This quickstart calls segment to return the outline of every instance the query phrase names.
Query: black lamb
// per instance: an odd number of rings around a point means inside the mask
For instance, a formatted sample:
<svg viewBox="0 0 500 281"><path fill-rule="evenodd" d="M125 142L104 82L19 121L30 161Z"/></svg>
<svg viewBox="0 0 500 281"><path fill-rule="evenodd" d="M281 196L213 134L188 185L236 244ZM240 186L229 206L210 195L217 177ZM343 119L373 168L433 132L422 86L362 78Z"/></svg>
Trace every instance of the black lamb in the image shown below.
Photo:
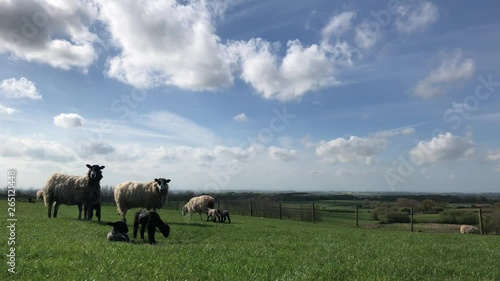
<svg viewBox="0 0 500 281"><path fill-rule="evenodd" d="M137 237L137 233L139 225L140 223L141 227L141 239L145 240L144 239L144 234L146 226L148 230L148 238L149 244L156 244L155 237L155 232L157 227L164 237L168 237L170 232L170 227L162 221L160 217L157 212L151 211L141 210L135 214L134 219L134 225L133 236L135 240Z"/></svg>

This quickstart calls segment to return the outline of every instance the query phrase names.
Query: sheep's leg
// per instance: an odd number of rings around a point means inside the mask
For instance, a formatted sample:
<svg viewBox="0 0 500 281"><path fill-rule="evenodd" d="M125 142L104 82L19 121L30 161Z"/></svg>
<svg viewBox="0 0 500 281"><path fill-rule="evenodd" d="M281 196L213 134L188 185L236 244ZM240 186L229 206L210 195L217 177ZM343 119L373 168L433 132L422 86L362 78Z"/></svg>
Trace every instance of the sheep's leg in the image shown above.
<svg viewBox="0 0 500 281"><path fill-rule="evenodd" d="M99 202L97 209L96 207L96 218L97 216L99 223L101 220L101 206Z"/></svg>
<svg viewBox="0 0 500 281"><path fill-rule="evenodd" d="M191 220L193 213L190 213L189 221L190 220Z"/></svg>
<svg viewBox="0 0 500 281"><path fill-rule="evenodd" d="M126 222L126 214L128 210L124 210L122 213L122 221L125 222Z"/></svg>
<svg viewBox="0 0 500 281"><path fill-rule="evenodd" d="M50 200L47 205L48 205L48 218L51 218L52 216L52 207L54 202L50 202Z"/></svg>
<svg viewBox="0 0 500 281"><path fill-rule="evenodd" d="M78 203L80 204L77 204L79 212L78 219L79 221L81 219L82 205L83 204Z"/></svg>
<svg viewBox="0 0 500 281"><path fill-rule="evenodd" d="M59 202L55 202L54 211L53 218L56 218L57 216L58 211L60 204Z"/></svg>
<svg viewBox="0 0 500 281"><path fill-rule="evenodd" d="M200 219L201 220L203 220L201 212L199 213Z"/></svg>
<svg viewBox="0 0 500 281"><path fill-rule="evenodd" d="M229 223L231 223L230 217L228 212L227 216L228 222Z"/></svg>

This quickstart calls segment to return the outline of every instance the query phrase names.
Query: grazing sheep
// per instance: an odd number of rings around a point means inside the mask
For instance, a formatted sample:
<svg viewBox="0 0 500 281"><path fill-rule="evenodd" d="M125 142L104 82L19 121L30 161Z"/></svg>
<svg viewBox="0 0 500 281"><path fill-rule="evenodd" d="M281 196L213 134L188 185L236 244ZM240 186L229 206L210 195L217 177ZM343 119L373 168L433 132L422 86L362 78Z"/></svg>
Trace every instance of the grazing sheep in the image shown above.
<svg viewBox="0 0 500 281"><path fill-rule="evenodd" d="M107 239L110 241L126 241L126 242L130 241L128 234L128 227L126 223L122 221L117 221L113 223L110 222L106 224L109 225L113 227L111 233L110 231L107 235Z"/></svg>
<svg viewBox="0 0 500 281"><path fill-rule="evenodd" d="M480 232L479 228L476 227L471 225L461 225L460 229L460 233L463 234L480 234Z"/></svg>
<svg viewBox="0 0 500 281"><path fill-rule="evenodd" d="M139 224L141 225L140 234L142 239L144 240L144 234L146 226L148 230L148 238L149 244L156 244L155 237L155 232L157 227L166 239L169 235L170 231L170 227L162 221L158 213L154 211L149 211L141 210L135 214L134 219L133 236L136 240Z"/></svg>
<svg viewBox="0 0 500 281"><path fill-rule="evenodd" d="M224 210L220 211L219 209L219 214L220 218L219 221L221 222L225 222L226 218L227 218L229 223L231 223L231 222L228 210Z"/></svg>
<svg viewBox="0 0 500 281"><path fill-rule="evenodd" d="M44 191L45 190L41 189L37 191L36 194L36 201L44 201Z"/></svg>
<svg viewBox="0 0 500 281"><path fill-rule="evenodd" d="M200 196L191 198L188 203L186 203L184 207L182 209L182 215L185 216L189 213L190 215L189 219L191 220L193 213L199 213L201 221L202 219L202 212L205 212L207 208L209 208L213 209L214 207L214 198L208 195L202 195Z"/></svg>
<svg viewBox="0 0 500 281"><path fill-rule="evenodd" d="M129 209L141 207L148 210L153 209L155 212L157 208L161 208L168 199L169 184L170 179L158 178L153 181L144 183L140 182L124 182L117 185L114 191L114 197L119 214L122 215L122 220L126 222L126 214Z"/></svg>
<svg viewBox="0 0 500 281"><path fill-rule="evenodd" d="M48 217L51 218L52 208L55 202L53 218L57 217L58 208L61 204L72 205L78 205L79 213L78 219L81 219L82 204L93 204L97 203L100 197L100 180L103 178L101 170L105 168L105 166L93 165L85 164L89 169L86 176L74 176L56 173L49 177L43 192L45 196L44 197L45 205L48 206Z"/></svg>
<svg viewBox="0 0 500 281"><path fill-rule="evenodd" d="M220 222L220 217L219 210L217 209L213 209L209 208L205 211L207 211L207 223L211 218L213 222L216 222L218 219Z"/></svg>

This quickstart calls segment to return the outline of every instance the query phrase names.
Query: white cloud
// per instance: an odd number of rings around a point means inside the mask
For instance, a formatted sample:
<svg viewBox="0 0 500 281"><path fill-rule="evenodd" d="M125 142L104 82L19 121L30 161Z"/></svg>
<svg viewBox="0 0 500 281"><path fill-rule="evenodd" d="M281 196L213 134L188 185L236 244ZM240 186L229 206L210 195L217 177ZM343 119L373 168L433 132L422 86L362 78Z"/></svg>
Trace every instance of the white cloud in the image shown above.
<svg viewBox="0 0 500 281"><path fill-rule="evenodd" d="M10 115L17 111L16 109L7 107L0 104L0 115Z"/></svg>
<svg viewBox="0 0 500 281"><path fill-rule="evenodd" d="M381 33L379 24L373 21L368 21L370 22L365 22L357 25L355 31L355 35L354 39L356 44L359 48L365 49L369 49L375 45L381 38Z"/></svg>
<svg viewBox="0 0 500 281"><path fill-rule="evenodd" d="M332 35L339 36L343 34L351 28L351 21L356 17L356 13L352 11L347 11L336 15L332 16L326 26L322 29L321 33L323 38L328 40Z"/></svg>
<svg viewBox="0 0 500 281"><path fill-rule="evenodd" d="M397 11L397 16L395 24L398 31L404 33L411 33L425 28L436 21L439 16L438 9L435 5L430 2L418 2L412 5L400 5Z"/></svg>
<svg viewBox="0 0 500 281"><path fill-rule="evenodd" d="M74 128L82 126L86 123L85 122L84 118L79 115L75 113L61 113L53 118L54 120L54 124L57 126L64 128Z"/></svg>
<svg viewBox="0 0 500 281"><path fill-rule="evenodd" d="M240 113L242 114L239 114L233 117L233 119L234 121L243 122L248 120L248 118L245 113Z"/></svg>
<svg viewBox="0 0 500 281"><path fill-rule="evenodd" d="M0 84L0 92L4 94L8 98L28 98L36 100L43 97L38 93L34 83L26 78L22 77L18 80L14 78L8 79L3 80Z"/></svg>
<svg viewBox="0 0 500 281"><path fill-rule="evenodd" d="M486 160L491 161L500 161L500 149L496 149L498 150L489 150L487 155Z"/></svg>
<svg viewBox="0 0 500 281"><path fill-rule="evenodd" d="M422 80L418 81L414 91L414 95L424 98L430 98L445 94L453 85L454 83L463 81L471 78L474 71L474 64L472 59L468 58L463 58L462 50L458 49L452 54L444 54L441 58L441 63L439 67L431 71L429 75Z"/></svg>
<svg viewBox="0 0 500 281"><path fill-rule="evenodd" d="M385 138L397 136L402 135L410 135L414 133L415 133L415 128L411 127L407 127L403 128L399 128L391 130L381 131L375 133L374 136L375 137L381 138Z"/></svg>
<svg viewBox="0 0 500 281"><path fill-rule="evenodd" d="M429 163L434 163L449 160L457 160L474 154L475 150L474 144L472 140L451 134L448 132L444 134L440 134L429 141L421 141L413 148L409 152L411 161L417 165Z"/></svg>
<svg viewBox="0 0 500 281"><path fill-rule="evenodd" d="M204 1L192 1L181 3L174 1L165 1L159 0L143 2L129 0L116 2L110 1L99 1L103 21L106 25L114 44L120 50L118 55L108 59L106 74L123 82L142 88L166 85L173 85L184 89L197 90L214 90L233 84L233 77L219 38L215 33L215 28L212 16L222 13L224 6L211 6Z"/></svg>
<svg viewBox="0 0 500 281"><path fill-rule="evenodd" d="M297 40L287 42L287 51L285 56L281 61L276 54L276 47L264 40L260 39L252 39L247 42L232 42L228 49L234 58L241 63L241 78L246 82L250 84L266 99L276 99L282 101L298 100L308 92L331 86L339 85L340 83L334 76L334 63L335 55L339 54L340 50L330 46L323 47L315 44L305 47Z"/></svg>
<svg viewBox="0 0 500 281"><path fill-rule="evenodd" d="M89 27L96 17L96 11L90 2L74 1L26 0L28 1L0 1L0 53L10 53L16 58L28 61L33 61L46 64L66 70L73 68L78 68L84 71L90 66L97 56L92 44L97 40L97 36L89 31Z"/></svg>
<svg viewBox="0 0 500 281"><path fill-rule="evenodd" d="M316 148L316 155L322 157L324 162L329 164L340 163L344 163L354 161L360 161L366 164L372 164L374 156L385 148L387 141L383 139L373 138L363 138L352 136L348 139L340 138L328 141L320 141Z"/></svg>
<svg viewBox="0 0 500 281"><path fill-rule="evenodd" d="M280 160L286 162L288 162L296 159L297 157L297 151L295 150L289 150L272 146L271 145L268 149L268 153L271 158L275 160Z"/></svg>
<svg viewBox="0 0 500 281"><path fill-rule="evenodd" d="M0 157L19 158L26 158L32 160L47 161L51 161L64 163L73 161L77 159L72 151L65 146L55 142L44 140L39 140L35 139L0 136L0 141L2 144L0 147Z"/></svg>

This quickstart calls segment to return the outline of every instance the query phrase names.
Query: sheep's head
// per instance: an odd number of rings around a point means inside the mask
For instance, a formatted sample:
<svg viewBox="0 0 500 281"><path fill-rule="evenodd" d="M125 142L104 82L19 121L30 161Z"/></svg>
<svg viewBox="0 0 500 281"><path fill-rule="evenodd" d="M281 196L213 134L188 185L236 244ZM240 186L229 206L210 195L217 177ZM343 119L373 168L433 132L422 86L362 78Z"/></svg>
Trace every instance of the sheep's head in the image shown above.
<svg viewBox="0 0 500 281"><path fill-rule="evenodd" d="M172 180L168 179L160 178L155 178L154 180L158 185L161 193L162 192L168 192L168 187L169 189L168 183Z"/></svg>
<svg viewBox="0 0 500 281"><path fill-rule="evenodd" d="M188 207L185 205L182 209L182 215L185 216L186 215L188 211Z"/></svg>
<svg viewBox="0 0 500 281"><path fill-rule="evenodd" d="M170 232L170 227L166 224L159 226L159 229L161 233L162 233L164 237L168 237Z"/></svg>
<svg viewBox="0 0 500 281"><path fill-rule="evenodd" d="M100 180L103 178L101 170L105 168L105 166L94 165L86 164L86 165L89 169L88 173L88 177L92 180Z"/></svg>
<svg viewBox="0 0 500 281"><path fill-rule="evenodd" d="M126 223L122 221L117 221L113 223L109 222L106 224L112 226L114 231L116 231L120 233L125 234L128 232L128 227Z"/></svg>

